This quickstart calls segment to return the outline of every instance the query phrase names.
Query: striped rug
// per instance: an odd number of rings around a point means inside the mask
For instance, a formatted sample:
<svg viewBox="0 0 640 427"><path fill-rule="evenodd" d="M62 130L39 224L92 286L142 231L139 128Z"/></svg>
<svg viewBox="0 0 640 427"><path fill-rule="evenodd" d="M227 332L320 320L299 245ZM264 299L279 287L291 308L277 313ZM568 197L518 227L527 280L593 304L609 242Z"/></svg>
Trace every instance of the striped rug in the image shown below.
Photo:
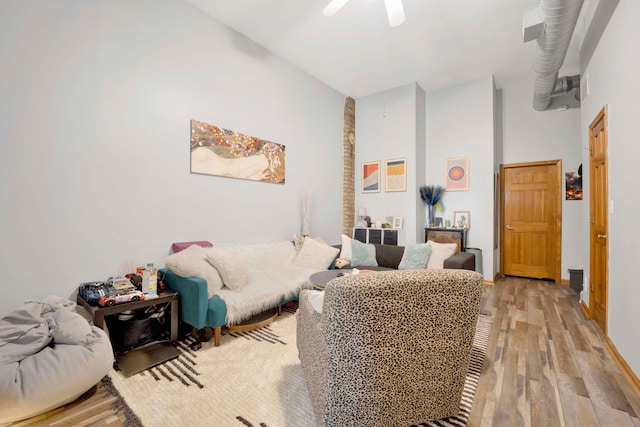
<svg viewBox="0 0 640 427"><path fill-rule="evenodd" d="M282 316L270 325L256 331L223 335L220 347L215 347L212 341L204 343L199 351L190 350L191 338L178 343L179 357L127 378L116 370L110 373L114 385L145 426L221 426L256 427L315 426L316 422L298 358L295 337L295 310L285 310ZM459 414L454 417L423 424L419 426L465 426L468 420L483 363L493 318L486 315L480 315Z"/></svg>

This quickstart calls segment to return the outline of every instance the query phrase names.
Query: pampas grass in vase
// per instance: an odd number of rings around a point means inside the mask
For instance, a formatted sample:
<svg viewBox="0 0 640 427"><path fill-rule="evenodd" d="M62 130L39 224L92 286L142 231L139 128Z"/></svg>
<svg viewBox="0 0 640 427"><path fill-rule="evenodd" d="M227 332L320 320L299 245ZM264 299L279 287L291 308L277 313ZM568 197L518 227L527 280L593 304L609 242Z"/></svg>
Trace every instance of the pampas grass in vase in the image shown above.
<svg viewBox="0 0 640 427"><path fill-rule="evenodd" d="M311 194L305 191L302 195L302 236L308 236L310 231L310 226L311 204Z"/></svg>
<svg viewBox="0 0 640 427"><path fill-rule="evenodd" d="M441 186L437 185L426 185L419 188L420 196L423 201L427 207L428 215L429 217L427 222L427 226L433 226L435 222L435 205L441 202L442 197L445 192L445 188Z"/></svg>

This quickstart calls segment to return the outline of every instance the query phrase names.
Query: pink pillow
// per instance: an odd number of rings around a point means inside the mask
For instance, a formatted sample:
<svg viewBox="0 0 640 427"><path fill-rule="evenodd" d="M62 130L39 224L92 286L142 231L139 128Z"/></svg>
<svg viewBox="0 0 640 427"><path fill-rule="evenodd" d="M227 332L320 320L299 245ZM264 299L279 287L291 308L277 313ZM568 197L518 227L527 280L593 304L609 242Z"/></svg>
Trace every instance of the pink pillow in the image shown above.
<svg viewBox="0 0 640 427"><path fill-rule="evenodd" d="M191 242L183 242L173 243L172 245L172 249L173 253L177 253L189 247L189 246L196 245L207 248L213 247L212 243L208 241L195 241Z"/></svg>

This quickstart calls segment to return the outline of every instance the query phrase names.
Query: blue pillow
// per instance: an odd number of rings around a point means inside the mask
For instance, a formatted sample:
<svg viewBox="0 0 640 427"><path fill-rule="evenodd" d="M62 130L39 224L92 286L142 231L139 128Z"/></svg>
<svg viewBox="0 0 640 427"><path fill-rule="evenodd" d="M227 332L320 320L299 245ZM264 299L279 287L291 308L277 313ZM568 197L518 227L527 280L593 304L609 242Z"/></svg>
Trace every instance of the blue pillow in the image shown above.
<svg viewBox="0 0 640 427"><path fill-rule="evenodd" d="M406 244L402 259L398 267L399 270L413 270L426 268L432 249L428 243L421 243L417 244Z"/></svg>
<svg viewBox="0 0 640 427"><path fill-rule="evenodd" d="M351 245L352 249L352 253L351 266L355 267L360 266L367 266L371 267L378 266L376 255L375 246L371 244L365 244L357 240L352 239Z"/></svg>

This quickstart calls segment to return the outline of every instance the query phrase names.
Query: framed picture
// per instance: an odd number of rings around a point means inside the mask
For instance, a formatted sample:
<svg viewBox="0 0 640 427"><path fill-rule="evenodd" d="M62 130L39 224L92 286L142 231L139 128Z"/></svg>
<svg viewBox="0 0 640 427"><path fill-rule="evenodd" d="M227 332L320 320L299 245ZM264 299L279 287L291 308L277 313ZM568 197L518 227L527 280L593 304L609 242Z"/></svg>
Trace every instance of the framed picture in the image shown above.
<svg viewBox="0 0 640 427"><path fill-rule="evenodd" d="M457 157L453 158L445 158L445 191L469 191L469 157Z"/></svg>
<svg viewBox="0 0 640 427"><path fill-rule="evenodd" d="M399 192L406 191L406 158L389 159L385 161L385 192Z"/></svg>
<svg viewBox="0 0 640 427"><path fill-rule="evenodd" d="M393 225L392 223L393 229L402 229L403 225L403 217L393 217Z"/></svg>
<svg viewBox="0 0 640 427"><path fill-rule="evenodd" d="M380 192L380 161L375 161L373 162L367 162L362 164L362 193L375 193Z"/></svg>
<svg viewBox="0 0 640 427"><path fill-rule="evenodd" d="M470 212L468 211L454 211L453 223L453 227L456 228L460 228L469 229L470 227Z"/></svg>
<svg viewBox="0 0 640 427"><path fill-rule="evenodd" d="M285 184L285 146L263 139L195 120L191 120L191 136L190 147L191 173L212 175L281 184Z"/></svg>
<svg viewBox="0 0 640 427"><path fill-rule="evenodd" d="M435 227L438 228L442 228L443 226L443 221L442 217L436 217L435 220Z"/></svg>

